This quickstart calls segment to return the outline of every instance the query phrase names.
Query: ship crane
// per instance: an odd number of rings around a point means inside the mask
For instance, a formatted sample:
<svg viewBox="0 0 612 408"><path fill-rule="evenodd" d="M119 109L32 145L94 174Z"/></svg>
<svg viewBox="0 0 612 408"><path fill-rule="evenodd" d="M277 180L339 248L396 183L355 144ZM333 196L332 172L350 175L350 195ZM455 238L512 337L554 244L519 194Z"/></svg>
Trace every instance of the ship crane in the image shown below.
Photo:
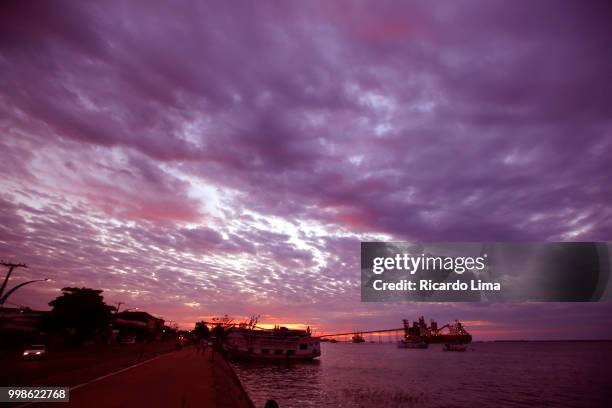
<svg viewBox="0 0 612 408"><path fill-rule="evenodd" d="M463 325L460 321L456 320L454 321L456 322L449 323L441 327L437 330L432 332L434 333L432 334L438 334L444 330L446 328L448 328L450 334L453 335L467 335L469 334L465 329Z"/></svg>
<svg viewBox="0 0 612 408"><path fill-rule="evenodd" d="M441 327L438 327L437 322L432 319L429 327L426 323L424 317L421 316L418 321L414 321L411 327L409 320L404 320L404 325L405 337L408 338L420 337L425 341L429 343L451 342L456 343L468 343L472 340L472 336L467 332L462 323L456 320Z"/></svg>

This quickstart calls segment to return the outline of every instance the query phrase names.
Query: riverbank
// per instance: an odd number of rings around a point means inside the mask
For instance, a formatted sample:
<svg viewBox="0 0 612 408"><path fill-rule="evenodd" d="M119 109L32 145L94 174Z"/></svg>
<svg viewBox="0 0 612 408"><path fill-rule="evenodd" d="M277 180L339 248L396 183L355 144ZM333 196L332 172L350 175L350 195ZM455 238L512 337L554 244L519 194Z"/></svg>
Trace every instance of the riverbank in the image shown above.
<svg viewBox="0 0 612 408"><path fill-rule="evenodd" d="M213 376L215 392L215 407L241 407L254 408L254 405L243 386L239 378L233 368L225 357L219 358L215 358L212 365L213 369Z"/></svg>

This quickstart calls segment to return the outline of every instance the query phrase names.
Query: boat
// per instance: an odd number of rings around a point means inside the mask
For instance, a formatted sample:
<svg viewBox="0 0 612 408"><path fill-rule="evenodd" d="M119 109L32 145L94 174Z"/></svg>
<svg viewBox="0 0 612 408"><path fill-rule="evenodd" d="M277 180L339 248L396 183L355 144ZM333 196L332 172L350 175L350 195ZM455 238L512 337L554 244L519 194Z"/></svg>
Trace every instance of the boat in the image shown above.
<svg viewBox="0 0 612 408"><path fill-rule="evenodd" d="M465 344L454 344L448 343L444 345L443 350L446 351L465 352L467 348L467 345Z"/></svg>
<svg viewBox="0 0 612 408"><path fill-rule="evenodd" d="M351 339L353 343L364 343L365 341L364 337L359 333L355 333L352 337L352 339Z"/></svg>
<svg viewBox="0 0 612 408"><path fill-rule="evenodd" d="M397 343L398 348L415 349L428 349L428 344L421 337L415 336L409 336L401 340Z"/></svg>
<svg viewBox="0 0 612 408"><path fill-rule="evenodd" d="M287 360L306 359L313 359L320 356L320 338L312 336L310 329L304 330L289 329L285 327L276 326L272 329L266 329L243 327L233 327L228 329L226 338L223 346L229 357L235 359Z"/></svg>

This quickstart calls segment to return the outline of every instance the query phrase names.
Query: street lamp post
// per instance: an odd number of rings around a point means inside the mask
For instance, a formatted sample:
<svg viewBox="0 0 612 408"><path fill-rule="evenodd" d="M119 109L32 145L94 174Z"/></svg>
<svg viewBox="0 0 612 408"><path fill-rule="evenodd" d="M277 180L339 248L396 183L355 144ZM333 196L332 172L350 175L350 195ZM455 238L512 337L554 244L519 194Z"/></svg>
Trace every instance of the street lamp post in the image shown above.
<svg viewBox="0 0 612 408"><path fill-rule="evenodd" d="M40 279L27 281L17 285L8 291L5 295L0 298L0 307L3 306L3 305L10 296L12 294L17 290L22 287L27 285L30 284L37 282L49 281L49 277L44 279Z"/></svg>

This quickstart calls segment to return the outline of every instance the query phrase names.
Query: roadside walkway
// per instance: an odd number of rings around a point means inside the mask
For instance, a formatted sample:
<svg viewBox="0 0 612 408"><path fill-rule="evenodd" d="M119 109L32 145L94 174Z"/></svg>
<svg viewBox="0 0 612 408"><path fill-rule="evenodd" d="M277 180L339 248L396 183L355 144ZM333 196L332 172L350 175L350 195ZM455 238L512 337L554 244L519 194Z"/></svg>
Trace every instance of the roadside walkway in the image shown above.
<svg viewBox="0 0 612 408"><path fill-rule="evenodd" d="M188 348L179 351L166 354L137 366L75 388L70 391L70 403L63 406L90 408L95 407L117 408L122 407L177 407L184 408L221 406L231 408L252 407L225 361L216 353L214 363L210 360L212 349L208 348L205 355L196 352L195 348ZM51 406L51 404L36 404L35 406Z"/></svg>

